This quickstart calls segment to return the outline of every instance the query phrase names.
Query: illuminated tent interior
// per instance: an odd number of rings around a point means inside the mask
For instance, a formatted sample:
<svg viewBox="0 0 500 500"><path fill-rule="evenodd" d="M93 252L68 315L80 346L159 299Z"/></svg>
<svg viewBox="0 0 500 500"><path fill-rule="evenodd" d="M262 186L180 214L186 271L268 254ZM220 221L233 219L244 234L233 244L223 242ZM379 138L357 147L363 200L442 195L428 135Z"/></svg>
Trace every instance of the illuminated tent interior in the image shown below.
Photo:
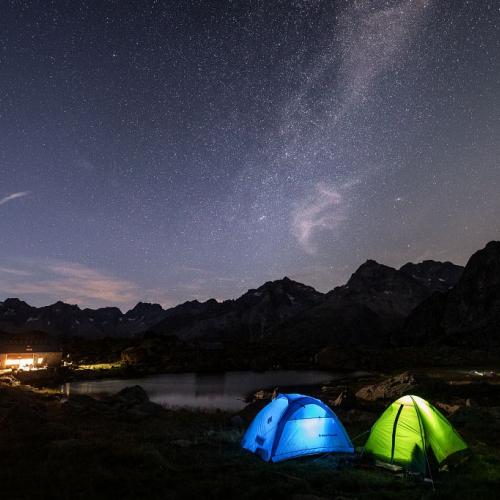
<svg viewBox="0 0 500 500"><path fill-rule="evenodd" d="M242 441L242 447L260 456L263 460L275 462L307 455L335 452L353 453L354 449L350 439L341 422L332 410L318 399L298 394L279 394L276 398L263 408L256 416L246 431Z"/></svg>
<svg viewBox="0 0 500 500"><path fill-rule="evenodd" d="M418 396L406 395L393 402L384 412L372 428L364 449L364 453L371 455L384 462L403 466L414 472L424 473L428 470L430 453L440 465L451 455L468 448L466 444L447 419L432 405Z"/></svg>

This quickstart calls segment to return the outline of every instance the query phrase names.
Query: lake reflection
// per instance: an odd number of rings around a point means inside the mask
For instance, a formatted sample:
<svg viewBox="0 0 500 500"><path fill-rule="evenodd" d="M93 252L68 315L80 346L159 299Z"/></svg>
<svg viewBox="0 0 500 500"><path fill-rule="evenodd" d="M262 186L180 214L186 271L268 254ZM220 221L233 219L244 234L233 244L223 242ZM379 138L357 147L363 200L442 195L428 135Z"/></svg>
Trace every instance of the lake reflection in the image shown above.
<svg viewBox="0 0 500 500"><path fill-rule="evenodd" d="M144 388L152 401L167 407L178 407L202 409L217 409L235 411L245 406L244 398L249 393L263 388L293 386L304 386L322 383L339 377L341 375L329 372L311 370L307 371L280 370L264 372L229 372L218 374L201 374L193 373L157 375L145 378L131 379L111 379L81 382L66 383L61 387L61 391L66 394L84 394L91 395L115 393L128 386L139 385Z"/></svg>

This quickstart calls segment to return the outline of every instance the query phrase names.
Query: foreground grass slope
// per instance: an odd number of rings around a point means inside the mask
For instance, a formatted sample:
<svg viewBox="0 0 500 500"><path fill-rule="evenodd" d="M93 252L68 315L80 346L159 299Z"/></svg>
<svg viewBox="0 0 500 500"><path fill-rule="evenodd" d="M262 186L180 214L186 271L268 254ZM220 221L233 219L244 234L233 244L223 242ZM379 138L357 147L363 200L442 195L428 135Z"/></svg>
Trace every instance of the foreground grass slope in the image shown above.
<svg viewBox="0 0 500 500"><path fill-rule="evenodd" d="M436 492L427 484L378 469L364 467L333 457L314 457L277 464L267 464L240 449L242 426L236 426L230 414L164 410L145 400L138 391L131 391L124 397L112 397L99 401L83 396L62 400L60 395L33 391L27 388L0 386L0 481L3 498L66 498L70 499L111 498L129 499L150 498L371 498L496 498L500 484L500 421L494 408L472 408L454 423L472 448L472 458L453 471L440 473L435 479ZM368 424L347 419L346 428L352 437L366 430Z"/></svg>

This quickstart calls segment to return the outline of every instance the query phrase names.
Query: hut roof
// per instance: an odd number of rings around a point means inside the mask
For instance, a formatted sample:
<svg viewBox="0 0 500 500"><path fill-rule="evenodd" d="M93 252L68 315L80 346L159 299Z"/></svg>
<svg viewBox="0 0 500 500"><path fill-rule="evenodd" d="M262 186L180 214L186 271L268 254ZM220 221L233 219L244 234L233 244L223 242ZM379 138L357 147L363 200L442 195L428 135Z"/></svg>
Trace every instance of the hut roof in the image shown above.
<svg viewBox="0 0 500 500"><path fill-rule="evenodd" d="M0 333L0 353L5 353L14 352L18 353L23 352L57 352L61 350L57 340L44 332L34 331L12 334Z"/></svg>

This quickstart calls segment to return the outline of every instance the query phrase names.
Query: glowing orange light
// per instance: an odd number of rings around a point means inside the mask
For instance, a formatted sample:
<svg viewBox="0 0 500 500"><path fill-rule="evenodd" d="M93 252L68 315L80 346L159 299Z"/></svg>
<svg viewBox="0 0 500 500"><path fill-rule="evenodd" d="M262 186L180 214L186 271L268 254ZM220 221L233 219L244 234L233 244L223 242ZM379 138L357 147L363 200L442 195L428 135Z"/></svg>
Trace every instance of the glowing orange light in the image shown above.
<svg viewBox="0 0 500 500"><path fill-rule="evenodd" d="M6 361L6 366L22 368L25 369L32 365L33 365L33 359L32 357L28 358L10 358L8 357Z"/></svg>
<svg viewBox="0 0 500 500"><path fill-rule="evenodd" d="M24 370L36 370L45 367L44 362L45 358L32 355L14 355L16 354L7 356L5 363L5 368Z"/></svg>

